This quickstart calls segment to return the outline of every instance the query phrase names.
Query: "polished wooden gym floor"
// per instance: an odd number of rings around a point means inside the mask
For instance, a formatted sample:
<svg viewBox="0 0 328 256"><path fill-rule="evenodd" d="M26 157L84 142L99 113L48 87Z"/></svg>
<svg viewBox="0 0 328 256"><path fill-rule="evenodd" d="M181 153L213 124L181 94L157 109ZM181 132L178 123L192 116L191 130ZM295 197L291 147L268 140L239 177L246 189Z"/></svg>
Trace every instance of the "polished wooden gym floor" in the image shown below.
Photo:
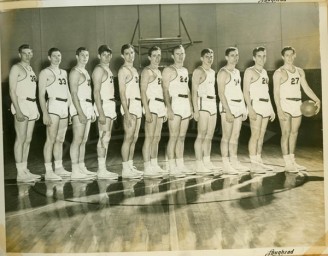
<svg viewBox="0 0 328 256"><path fill-rule="evenodd" d="M298 146L296 155L299 163L308 167L308 175L303 176L284 172L279 144L264 145L263 158L265 162L274 166L274 171L259 175L248 173L242 175L204 176L194 175L183 178L143 179L137 180L121 179L117 181L101 180L75 182L68 180L57 182L40 181L32 184L16 183L14 164L8 162L5 166L6 179L5 184L6 238L7 252L51 253L164 251L189 250L238 249L273 247L283 247L324 246L324 188L322 147ZM115 135L111 142L107 163L108 169L121 174L120 140L115 140ZM195 167L193 148L194 138L187 138L185 156L186 165L191 168ZM34 173L44 173L42 159L31 154L29 168ZM97 162L95 153L93 149L87 153L86 164L91 171L96 171ZM219 141L214 141L212 160L218 167L222 164L217 145ZM249 166L246 144L244 144L239 147L239 160ZM136 148L135 165L142 170L141 149L142 144L138 143ZM161 147L159 162L165 169L164 149ZM96 143L91 141L86 147L95 149ZM64 164L70 171L69 162L64 160Z"/></svg>

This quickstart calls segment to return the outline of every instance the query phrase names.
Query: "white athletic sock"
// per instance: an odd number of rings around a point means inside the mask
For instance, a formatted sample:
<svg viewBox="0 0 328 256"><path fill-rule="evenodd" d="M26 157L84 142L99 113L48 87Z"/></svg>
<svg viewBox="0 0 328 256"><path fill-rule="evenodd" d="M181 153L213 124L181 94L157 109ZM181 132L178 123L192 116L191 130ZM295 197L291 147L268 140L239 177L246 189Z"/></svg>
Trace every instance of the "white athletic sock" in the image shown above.
<svg viewBox="0 0 328 256"><path fill-rule="evenodd" d="M260 163L262 163L262 159L261 154L257 154L256 157L257 161Z"/></svg>
<svg viewBox="0 0 328 256"><path fill-rule="evenodd" d="M184 159L182 158L178 158L180 159L176 159L176 163L178 168L180 168L184 166Z"/></svg>
<svg viewBox="0 0 328 256"><path fill-rule="evenodd" d="M17 172L18 174L24 171L24 164L22 163L16 163Z"/></svg>
<svg viewBox="0 0 328 256"><path fill-rule="evenodd" d="M256 155L249 155L249 156L251 163L257 163L258 161L258 159Z"/></svg>
<svg viewBox="0 0 328 256"><path fill-rule="evenodd" d="M85 169L86 167L84 162L80 162L82 163L78 163L79 168L81 169Z"/></svg>
<svg viewBox="0 0 328 256"><path fill-rule="evenodd" d="M22 162L22 166L24 169L25 171L27 168L27 162Z"/></svg>
<svg viewBox="0 0 328 256"><path fill-rule="evenodd" d="M98 169L101 170L105 170L106 168L106 159L104 158L98 158Z"/></svg>
<svg viewBox="0 0 328 256"><path fill-rule="evenodd" d="M291 155L283 155L283 156L285 163L286 166L290 166L292 164L292 160L290 156Z"/></svg>
<svg viewBox="0 0 328 256"><path fill-rule="evenodd" d="M203 167L203 162L198 160L196 160L196 164L197 170L201 170Z"/></svg>
<svg viewBox="0 0 328 256"><path fill-rule="evenodd" d="M123 171L124 170L129 170L130 168L129 163L127 162L122 162Z"/></svg>
<svg viewBox="0 0 328 256"><path fill-rule="evenodd" d="M204 156L203 158L203 162L206 163L210 163L210 156Z"/></svg>
<svg viewBox="0 0 328 256"><path fill-rule="evenodd" d="M237 155L235 156L230 156L230 162L233 163L237 163L238 162L238 158Z"/></svg>
<svg viewBox="0 0 328 256"><path fill-rule="evenodd" d="M75 173L80 171L80 169L79 164L72 164L72 173L75 172Z"/></svg>
<svg viewBox="0 0 328 256"><path fill-rule="evenodd" d="M293 162L295 162L295 155L293 154L289 154L290 158L292 161Z"/></svg>
<svg viewBox="0 0 328 256"><path fill-rule="evenodd" d="M230 165L229 157L222 157L222 162L224 167L225 166Z"/></svg>
<svg viewBox="0 0 328 256"><path fill-rule="evenodd" d="M133 168L133 160L128 160L127 162L129 166L129 167Z"/></svg>
<svg viewBox="0 0 328 256"><path fill-rule="evenodd" d="M52 165L51 161L50 163L45 163L44 166L45 164L45 168L46 172L53 172Z"/></svg>
<svg viewBox="0 0 328 256"><path fill-rule="evenodd" d="M176 162L175 159L170 159L168 160L169 164L169 168L170 170L174 170L176 166Z"/></svg>
<svg viewBox="0 0 328 256"><path fill-rule="evenodd" d="M158 162L157 158L154 158L150 160L152 166L157 166L158 164Z"/></svg>
<svg viewBox="0 0 328 256"><path fill-rule="evenodd" d="M54 161L55 167L55 169L58 169L63 167L62 164L62 160L56 160L58 161Z"/></svg>
<svg viewBox="0 0 328 256"><path fill-rule="evenodd" d="M150 165L151 167L150 161L146 161L148 162L144 162L144 171L149 171L150 169Z"/></svg>

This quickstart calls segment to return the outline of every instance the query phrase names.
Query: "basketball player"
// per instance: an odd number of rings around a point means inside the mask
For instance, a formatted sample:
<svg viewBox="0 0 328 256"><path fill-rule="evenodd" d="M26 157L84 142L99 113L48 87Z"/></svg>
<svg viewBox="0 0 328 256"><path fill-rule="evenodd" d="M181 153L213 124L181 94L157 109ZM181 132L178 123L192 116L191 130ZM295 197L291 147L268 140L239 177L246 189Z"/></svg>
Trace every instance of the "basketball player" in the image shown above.
<svg viewBox="0 0 328 256"><path fill-rule="evenodd" d="M220 167L215 167L210 160L211 144L216 124L217 116L217 109L215 89L215 72L211 68L214 58L214 53L212 49L205 48L201 52L201 58L202 65L194 70L192 78L192 97L194 109L194 118L198 123L198 134L194 146L196 158L197 172L202 173L212 173L214 169L218 173Z"/></svg>
<svg viewBox="0 0 328 256"><path fill-rule="evenodd" d="M188 85L189 78L188 77L188 70L183 65L185 57L185 49L181 44L173 48L171 57L173 58L174 64L167 67L163 70L163 85L164 97L167 109L167 113L169 130L170 135L167 147L167 154L169 163L170 175L176 177L183 177L187 174L194 174L194 172L185 167L183 157L185 136L189 125L189 119L191 119L193 110L192 108L190 92Z"/></svg>
<svg viewBox="0 0 328 256"><path fill-rule="evenodd" d="M43 122L46 127L47 138L43 150L46 171L45 180L61 180L61 177L68 177L72 174L65 170L62 165L62 160L63 144L68 124L68 108L71 103L70 92L69 93L67 74L65 70L59 68L62 57L60 50L57 48L51 48L48 52L48 59L50 62L50 66L41 71L39 77L39 100L43 115ZM52 155L54 156L55 172L53 172L52 163ZM48 101L46 101L46 93L48 96Z"/></svg>
<svg viewBox="0 0 328 256"><path fill-rule="evenodd" d="M253 51L253 59L255 63L254 66L250 67L245 70L243 82L243 89L245 101L247 106L251 130L251 136L248 145L249 152L251 163L252 171L259 173L264 173L267 171L272 170L272 167L263 164L261 156L263 141L269 119L272 122L275 118L275 114L270 100L268 84L269 80L266 70L263 68L266 61L266 49L263 47L256 47Z"/></svg>
<svg viewBox="0 0 328 256"><path fill-rule="evenodd" d="M144 108L145 120L145 138L142 150L144 162L144 177L161 177L165 172L158 164L157 159L158 151L158 147L161 135L163 121L166 120L166 108L164 102L162 84L162 76L160 70L158 69L161 59L161 48L154 46L148 50L148 58L150 62L149 66L145 67L141 74L141 97Z"/></svg>
<svg viewBox="0 0 328 256"><path fill-rule="evenodd" d="M89 51L84 47L79 47L76 51L77 66L73 67L69 75L69 81L72 100L72 103L70 107L70 114L72 118L73 138L70 149L70 153L72 165L72 169L71 180L89 179L95 177L95 173L88 170L87 169L84 162L86 142L88 137L91 122L95 121L95 116L92 104L91 80L88 72L85 67L89 59Z"/></svg>
<svg viewBox="0 0 328 256"><path fill-rule="evenodd" d="M306 95L314 101L317 108L316 115L320 109L320 101L309 86L306 79L304 71L301 68L294 66L294 61L296 57L296 52L293 47L287 46L282 49L281 53L284 65L274 72L273 78L274 86L274 97L282 133L281 140L281 147L283 156L285 163L285 171L298 173L300 171L305 171L307 168L296 163L294 154L299 128L301 123L302 115L300 108L302 102L301 97L301 86Z"/></svg>
<svg viewBox="0 0 328 256"><path fill-rule="evenodd" d="M219 108L221 115L222 133L222 137L220 146L223 164L223 172L229 174L237 174L241 172L249 171L249 168L240 164L237 157L238 143L242 123L247 117L247 113L242 91L241 88L241 79L239 70L235 68L239 59L238 49L234 47L228 47L225 52L225 58L228 62L224 67L220 69L217 75L218 90L220 101Z"/></svg>
<svg viewBox="0 0 328 256"><path fill-rule="evenodd" d="M106 166L106 159L109 142L110 141L113 123L117 116L116 113L116 105L114 95L114 78L109 66L112 56L112 50L106 45L101 45L98 49L98 57L100 62L95 68L92 74L92 77L94 88L93 92L95 101L94 107L96 114L98 117L98 122L99 138L97 146L98 164L98 170L97 175L98 179L118 179L118 174L111 172L107 171Z"/></svg>
<svg viewBox="0 0 328 256"><path fill-rule="evenodd" d="M37 78L30 65L30 62L33 56L33 52L29 45L23 44L18 49L18 55L20 59L20 62L14 65L11 69L9 75L9 89L10 97L12 102L11 107L11 111L14 116L14 123L16 135L14 146L14 154L17 171L17 182L31 182L42 177L40 175L32 174L27 168L27 163L30 145L32 138L35 122L35 121L39 119L39 112L36 103L36 84Z"/></svg>
<svg viewBox="0 0 328 256"><path fill-rule="evenodd" d="M121 47L121 55L124 60L124 63L118 73L119 87L121 102L121 113L124 118L123 127L124 125L124 139L121 151L123 161L122 177L125 178L140 178L143 172L136 169L133 165L133 160L135 145L137 140L140 127L142 112L141 99L139 85L139 75L137 71L133 66L135 55L134 47L130 44L126 44Z"/></svg>

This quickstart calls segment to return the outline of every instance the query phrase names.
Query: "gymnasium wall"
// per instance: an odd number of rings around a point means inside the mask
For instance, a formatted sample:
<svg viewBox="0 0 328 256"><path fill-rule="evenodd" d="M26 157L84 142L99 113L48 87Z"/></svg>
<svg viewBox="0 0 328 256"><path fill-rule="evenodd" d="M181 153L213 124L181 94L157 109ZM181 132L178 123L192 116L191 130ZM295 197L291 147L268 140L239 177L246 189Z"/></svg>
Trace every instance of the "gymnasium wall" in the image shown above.
<svg viewBox="0 0 328 256"><path fill-rule="evenodd" d="M67 7L63 8L24 9L0 14L0 25L2 54L1 61L1 70L2 82L8 81L8 75L11 65L17 61L17 47L23 43L30 43L34 50L34 57L32 65L37 74L47 63L47 50L51 47L55 46L61 49L63 54L62 68L69 70L75 63L75 50L80 46L86 46L90 51L90 62L87 68L91 71L96 63L96 52L99 45L105 43L109 44L113 50L112 68L115 76L122 61L120 54L121 45L131 41L138 17L138 11L140 19L140 34L136 33L134 43L135 45L139 36L143 38L160 36L160 22L159 17L161 13L161 27L162 37L177 37L181 33L184 42L188 41L187 35L179 19L179 5L141 5L138 10L138 6ZM306 69L320 69L318 4L314 3L268 4L252 4L200 4L180 5L180 13L192 41L202 41L202 43L196 43L187 49L187 55L185 63L190 73L199 63L199 52L206 47L214 48L216 61L213 67L215 70L224 65L224 49L229 46L237 46L240 51L239 69L243 70L252 63L251 52L254 47L260 45L266 46L268 50L267 69L274 70L281 64L280 51L283 45L293 45L297 51L296 64ZM164 54L163 58L166 63L170 59L169 55ZM138 57L135 64L139 66Z"/></svg>

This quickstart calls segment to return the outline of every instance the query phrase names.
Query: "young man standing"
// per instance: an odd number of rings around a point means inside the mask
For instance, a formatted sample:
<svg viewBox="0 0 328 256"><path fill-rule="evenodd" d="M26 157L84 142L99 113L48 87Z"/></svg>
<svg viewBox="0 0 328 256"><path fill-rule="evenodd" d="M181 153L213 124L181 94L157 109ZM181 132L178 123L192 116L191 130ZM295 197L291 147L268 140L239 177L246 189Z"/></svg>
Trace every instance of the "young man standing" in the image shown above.
<svg viewBox="0 0 328 256"><path fill-rule="evenodd" d="M249 168L240 164L237 157L238 143L242 123L247 117L247 113L242 90L241 89L241 79L239 70L235 68L239 59L238 49L234 47L228 47L225 52L225 58L227 62L226 66L220 69L217 75L218 91L220 100L219 109L221 114L222 132L221 146L220 144L223 166L223 172L229 174L237 174L241 172L249 171Z"/></svg>
<svg viewBox="0 0 328 256"><path fill-rule="evenodd" d="M212 49L205 48L201 52L201 57L202 65L194 70L192 78L192 97L194 109L194 118L198 123L197 127L198 131L194 146L196 158L197 172L202 173L211 173L214 171L218 174L220 168L214 166L210 160L211 147L217 119L217 109L215 89L215 72L211 68L214 58L214 53Z"/></svg>
<svg viewBox="0 0 328 256"><path fill-rule="evenodd" d="M16 136L14 147L14 153L17 171L17 182L31 182L42 177L40 175L32 174L27 168L27 163L30 145L32 138L35 122L40 117L36 102L36 84L37 78L30 65L30 62L33 56L33 52L29 45L23 44L18 49L20 61L11 68L9 75L9 89L10 97L12 102L11 107L11 111L14 116L14 121Z"/></svg>
<svg viewBox="0 0 328 256"><path fill-rule="evenodd" d="M263 47L256 47L253 51L253 59L255 63L254 66L250 67L245 70L243 84L243 90L246 104L247 104L251 130L251 136L248 144L249 154L251 162L252 171L258 173L264 173L267 171L273 170L271 166L264 165L261 156L264 137L269 119L272 122L275 118L275 114L271 103L268 84L269 84L269 79L266 70L263 68L266 61L266 49Z"/></svg>
<svg viewBox="0 0 328 256"><path fill-rule="evenodd" d="M91 122L95 121L95 116L92 104L91 79L85 67L89 59L89 51L84 47L79 47L76 51L77 66L73 67L69 75L69 82L72 100L72 103L70 107L70 114L72 118L73 132L73 140L71 144L70 151L72 166L71 180L87 179L94 178L96 174L87 170L84 161L86 144L88 137Z"/></svg>
<svg viewBox="0 0 328 256"><path fill-rule="evenodd" d="M309 86L305 76L305 72L301 68L294 66L294 61L296 57L296 52L293 47L287 46L282 49L281 53L284 65L277 70L275 72L273 76L274 90L274 97L282 133L281 140L281 147L283 156L285 163L285 171L298 173L300 171L305 171L307 168L296 163L294 154L298 133L302 118L302 114L300 108L302 101L301 96L301 86L306 95L314 101L317 108L316 115L320 109L320 101Z"/></svg>
<svg viewBox="0 0 328 256"><path fill-rule="evenodd" d="M63 168L62 162L63 144L68 124L68 110L71 100L68 84L67 74L65 70L59 68L62 57L60 50L57 48L51 48L48 52L48 59L50 62L50 66L41 71L39 77L39 100L43 115L43 122L46 127L47 138L43 150L46 171L45 180L61 180L61 177L68 177L72 174ZM53 172L52 163L52 155L54 156L55 172ZM48 101L46 101L46 93L48 97Z"/></svg>
<svg viewBox="0 0 328 256"><path fill-rule="evenodd" d="M96 114L98 117L98 122L99 138L97 146L98 164L98 170L97 175L98 179L118 179L118 174L111 172L107 171L106 164L106 159L109 142L110 141L113 123L117 116L116 113L116 106L114 94L114 78L109 66L112 56L112 50L106 45L101 45L98 49L98 57L100 62L94 69L92 76L93 83L94 87L93 91L95 100L94 107Z"/></svg>
<svg viewBox="0 0 328 256"><path fill-rule="evenodd" d="M142 112L141 99L139 85L139 75L137 71L133 66L135 55L134 46L130 44L126 44L121 47L121 55L124 60L124 63L118 73L119 87L121 102L121 112L124 117L124 139L121 151L123 161L122 177L125 178L138 178L142 177L143 172L136 169L133 165L133 159L136 141L137 141L140 127Z"/></svg>
<svg viewBox="0 0 328 256"><path fill-rule="evenodd" d="M189 123L189 119L192 118L193 109L192 108L190 92L188 85L189 78L188 77L188 70L183 65L185 58L185 50L182 45L178 45L172 49L172 57L174 61L174 64L167 67L163 70L163 84L164 98L166 105L169 130L170 135L167 147L167 154L169 163L170 175L177 177L183 177L187 174L194 174L194 170L189 170L184 164L183 154L184 150L184 143Z"/></svg>
<svg viewBox="0 0 328 256"><path fill-rule="evenodd" d="M160 168L157 161L158 151L158 147L161 136L162 125L166 118L166 108L164 102L162 84L162 77L161 72L158 68L161 60L161 48L154 46L148 50L148 58L150 62L149 66L145 67L141 74L141 97L144 108L145 120L145 138L142 150L144 162L144 177L160 177L166 172Z"/></svg>

